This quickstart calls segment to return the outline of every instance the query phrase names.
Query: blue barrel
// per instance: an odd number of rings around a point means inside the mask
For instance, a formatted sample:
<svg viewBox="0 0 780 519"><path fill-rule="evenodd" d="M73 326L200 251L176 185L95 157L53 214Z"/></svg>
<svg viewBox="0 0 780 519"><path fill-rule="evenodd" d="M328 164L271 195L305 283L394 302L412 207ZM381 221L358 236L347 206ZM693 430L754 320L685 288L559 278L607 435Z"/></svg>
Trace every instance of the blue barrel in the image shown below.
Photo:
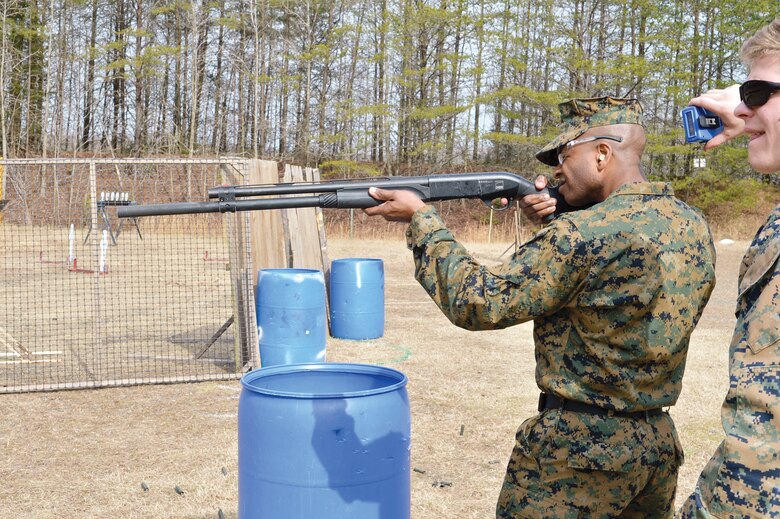
<svg viewBox="0 0 780 519"><path fill-rule="evenodd" d="M238 411L238 453L239 519L410 519L410 416L405 375L399 371L380 366L336 363L313 363L270 367L253 371L243 376Z"/></svg>
<svg viewBox="0 0 780 519"><path fill-rule="evenodd" d="M384 330L385 313L384 306L384 273L382 260L373 258L346 258L334 260L331 264L330 277L330 316L331 336L337 338L361 340L382 337Z"/></svg>
<svg viewBox="0 0 780 519"><path fill-rule="evenodd" d="M256 298L256 312L261 363L263 367L275 365L325 361L327 332L326 313L326 296L323 272L318 270L308 269L262 269L258 275Z"/></svg>

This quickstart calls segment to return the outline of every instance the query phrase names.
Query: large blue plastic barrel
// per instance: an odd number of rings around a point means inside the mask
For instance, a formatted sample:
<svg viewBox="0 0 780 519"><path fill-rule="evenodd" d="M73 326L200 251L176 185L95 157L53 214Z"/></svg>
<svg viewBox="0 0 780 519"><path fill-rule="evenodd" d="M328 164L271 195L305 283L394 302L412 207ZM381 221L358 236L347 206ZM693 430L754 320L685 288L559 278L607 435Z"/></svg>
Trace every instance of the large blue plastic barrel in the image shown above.
<svg viewBox="0 0 780 519"><path fill-rule="evenodd" d="M256 298L256 311L260 357L263 368L275 365L325 361L327 331L326 308L326 294L323 274L320 270L306 269L262 269L258 275Z"/></svg>
<svg viewBox="0 0 780 519"><path fill-rule="evenodd" d="M330 277L330 322L331 336L337 338L361 340L381 337L384 332L385 311L384 304L384 273L382 260L374 258L346 258L334 260L331 264Z"/></svg>
<svg viewBox="0 0 780 519"><path fill-rule="evenodd" d="M410 416L405 375L397 370L372 365L329 363L278 366L252 371L243 377L238 412L238 453L239 519L410 519Z"/></svg>

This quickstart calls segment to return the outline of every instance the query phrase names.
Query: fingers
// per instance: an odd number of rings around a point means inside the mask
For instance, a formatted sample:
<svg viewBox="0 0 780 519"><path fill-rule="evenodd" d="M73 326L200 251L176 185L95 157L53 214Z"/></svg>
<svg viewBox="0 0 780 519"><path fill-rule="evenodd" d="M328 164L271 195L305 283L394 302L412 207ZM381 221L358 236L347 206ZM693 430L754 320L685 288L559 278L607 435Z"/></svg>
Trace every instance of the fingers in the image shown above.
<svg viewBox="0 0 780 519"><path fill-rule="evenodd" d="M372 187L369 190L369 195L375 199L384 202L377 206L364 209L364 213L370 216L383 216L387 221L409 222L412 216L418 209L423 208L425 204L414 192L402 189L394 190L388 190Z"/></svg>
<svg viewBox="0 0 780 519"><path fill-rule="evenodd" d="M391 191L374 187L370 187L368 191L369 195L373 198L380 201L386 201L391 199ZM383 203L378 206L363 209L364 213L370 216L383 215L387 209L382 207Z"/></svg>
<svg viewBox="0 0 780 519"><path fill-rule="evenodd" d="M527 195L518 200L518 203L522 209L533 206L537 204L542 204L550 201L555 202L548 194L544 193L539 194Z"/></svg>
<svg viewBox="0 0 780 519"><path fill-rule="evenodd" d="M533 222L538 223L542 223L544 218L554 213L557 201L546 193L540 193L525 196L517 201L524 215ZM543 175L538 175L534 181L534 185L536 189L541 191L547 187L547 178Z"/></svg>
<svg viewBox="0 0 780 519"><path fill-rule="evenodd" d="M545 218L555 213L556 205L557 201L552 198L551 204L547 204L543 206L536 208L535 215L530 219L536 223L542 223Z"/></svg>
<svg viewBox="0 0 780 519"><path fill-rule="evenodd" d="M371 197L383 203L376 206L363 209L364 213L369 216L383 216L387 221L409 222L416 211L426 205L415 192L403 189L390 190L372 187L367 191ZM533 222L541 223L544 218L554 213L557 201L546 193L523 196L518 202L524 214ZM535 181L536 188L540 190L547 186L547 179L543 176L538 176ZM504 207L509 203L508 199L502 199L501 202Z"/></svg>
<svg viewBox="0 0 780 519"><path fill-rule="evenodd" d="M744 129L744 121L735 114L735 110L740 103L739 90L739 85L733 85L724 89L712 89L692 99L688 104L698 106L706 109L720 117L724 127L723 131L705 144L705 150L714 148L742 134Z"/></svg>
<svg viewBox="0 0 780 519"><path fill-rule="evenodd" d="M393 190L387 190L375 187L370 187L368 191L370 196L375 199L384 201L387 200L391 200L394 192Z"/></svg>
<svg viewBox="0 0 780 519"><path fill-rule="evenodd" d="M725 134L725 130L708 141L704 145L704 150L712 149L728 141L729 137Z"/></svg>
<svg viewBox="0 0 780 519"><path fill-rule="evenodd" d="M546 186L547 188L547 179L544 175L540 175L536 177L534 184L537 190L543 190Z"/></svg>
<svg viewBox="0 0 780 519"><path fill-rule="evenodd" d="M530 220L536 223L542 223L544 218L554 213L556 207L557 201L546 194L527 195L518 201L518 203L524 215Z"/></svg>

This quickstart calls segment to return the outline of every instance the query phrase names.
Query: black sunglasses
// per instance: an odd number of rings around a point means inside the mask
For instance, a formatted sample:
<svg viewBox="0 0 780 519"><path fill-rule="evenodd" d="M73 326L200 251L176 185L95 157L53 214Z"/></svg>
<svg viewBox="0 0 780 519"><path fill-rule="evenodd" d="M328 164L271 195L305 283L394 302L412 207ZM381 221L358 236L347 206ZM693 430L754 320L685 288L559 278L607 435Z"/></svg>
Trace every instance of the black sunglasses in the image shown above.
<svg viewBox="0 0 780 519"><path fill-rule="evenodd" d="M769 98L775 91L780 90L780 83L771 82L762 80L750 80L743 83L739 88L740 98L743 103L750 108L754 108L763 105L768 102Z"/></svg>

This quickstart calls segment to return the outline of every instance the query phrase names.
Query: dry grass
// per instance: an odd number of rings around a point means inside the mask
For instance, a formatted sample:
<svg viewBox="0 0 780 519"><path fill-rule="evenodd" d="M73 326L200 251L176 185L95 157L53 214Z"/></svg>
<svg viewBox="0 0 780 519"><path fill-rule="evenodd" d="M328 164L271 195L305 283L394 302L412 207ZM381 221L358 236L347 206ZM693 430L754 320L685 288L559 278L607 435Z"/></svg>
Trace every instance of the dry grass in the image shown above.
<svg viewBox="0 0 780 519"><path fill-rule="evenodd" d="M220 508L229 519L237 516L237 404L241 386L237 381L6 395L0 395L4 417L0 425L0 505L5 517L46 518L217 518ZM347 240L330 238L329 257L378 257L384 259L386 287L386 321L384 337L370 341L328 340L328 360L382 364L402 370L407 376L412 418L412 466L425 472L412 472L412 518L491 518L517 425L535 412L536 395L531 324L493 332L470 333L457 328L447 321L413 279L411 255L405 247L400 226L387 229L394 237L384 240ZM680 479L679 501L691 491L699 472L720 440L719 408L727 387L727 349L732 329L737 269L747 243L719 245L718 286L692 341L682 397L673 410L687 457ZM467 243L484 261L495 261L511 244L511 239L491 244ZM434 485L445 479L451 486Z"/></svg>

